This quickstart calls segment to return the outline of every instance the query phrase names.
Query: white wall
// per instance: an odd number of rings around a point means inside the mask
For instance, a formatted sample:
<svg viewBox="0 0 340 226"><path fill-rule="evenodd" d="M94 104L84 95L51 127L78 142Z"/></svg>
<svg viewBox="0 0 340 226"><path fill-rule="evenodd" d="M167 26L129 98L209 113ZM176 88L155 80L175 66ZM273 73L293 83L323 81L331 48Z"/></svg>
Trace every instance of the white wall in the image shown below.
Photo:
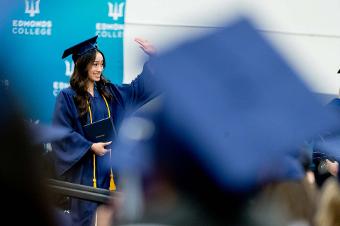
<svg viewBox="0 0 340 226"><path fill-rule="evenodd" d="M214 27L220 26L233 19L240 14L245 14L252 18L260 31L267 35L282 54L303 77L307 84L316 92L331 94L337 94L340 87L340 75L336 73L340 65L340 16L338 12L340 8L340 1L336 0L243 0L127 0L125 19L124 56L124 65L125 69L124 82L129 82L140 72L143 61L146 57L133 41L133 37L140 36L152 41L160 50L168 48L186 39L210 30Z"/></svg>

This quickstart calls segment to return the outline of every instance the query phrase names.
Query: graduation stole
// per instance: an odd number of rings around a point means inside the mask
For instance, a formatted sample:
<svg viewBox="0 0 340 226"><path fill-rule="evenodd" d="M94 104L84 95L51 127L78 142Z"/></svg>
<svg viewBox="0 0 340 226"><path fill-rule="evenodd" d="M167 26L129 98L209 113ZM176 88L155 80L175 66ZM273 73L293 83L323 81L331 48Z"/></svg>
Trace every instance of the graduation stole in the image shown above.
<svg viewBox="0 0 340 226"><path fill-rule="evenodd" d="M96 188L97 188L96 175L96 155L97 154L93 153L93 187ZM116 190L116 186L114 181L112 169L112 167L111 165L110 172L110 184L109 189L110 191L114 191ZM87 101L89 113L90 119L90 121L91 125L93 123L91 107L89 103L89 101ZM104 95L102 95L103 98L105 102L107 108L108 114L109 119L111 116L110 110L106 99ZM110 150L110 161L111 159L111 148Z"/></svg>

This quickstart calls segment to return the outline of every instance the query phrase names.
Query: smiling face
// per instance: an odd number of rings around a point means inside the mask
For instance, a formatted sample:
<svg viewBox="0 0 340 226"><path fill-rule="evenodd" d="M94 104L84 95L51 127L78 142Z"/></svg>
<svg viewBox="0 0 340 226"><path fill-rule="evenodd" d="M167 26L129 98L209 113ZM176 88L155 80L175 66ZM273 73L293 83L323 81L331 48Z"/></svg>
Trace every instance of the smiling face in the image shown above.
<svg viewBox="0 0 340 226"><path fill-rule="evenodd" d="M100 81L100 79L102 72L104 68L104 59L102 55L102 54L97 51L96 54L95 60L91 63L88 66L88 78L90 81L91 82L96 82Z"/></svg>

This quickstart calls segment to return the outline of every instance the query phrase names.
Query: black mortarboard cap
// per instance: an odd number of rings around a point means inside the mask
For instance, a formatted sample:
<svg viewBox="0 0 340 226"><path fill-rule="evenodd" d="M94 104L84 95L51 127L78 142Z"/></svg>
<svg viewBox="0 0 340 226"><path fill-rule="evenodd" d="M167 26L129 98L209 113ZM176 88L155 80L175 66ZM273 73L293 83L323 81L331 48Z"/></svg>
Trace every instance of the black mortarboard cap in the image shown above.
<svg viewBox="0 0 340 226"><path fill-rule="evenodd" d="M303 174L302 166L298 161L299 150L305 141L324 131L339 128L340 122L335 115L326 109L316 100L314 95L309 91L296 73L274 49L264 36L246 19L241 19L226 27L217 30L211 34L183 44L165 53L161 54L151 62L157 73L157 84L163 92L162 129L169 131L167 135L156 142L164 142L164 146L174 144L185 144L187 150L216 182L222 186L237 189L247 189L261 181L267 180L300 178ZM181 159L176 157L172 167L186 170L185 163L177 163ZM170 154L176 150L176 146L166 148ZM181 142L170 142L177 139Z"/></svg>
<svg viewBox="0 0 340 226"><path fill-rule="evenodd" d="M96 41L98 37L98 35L95 36L78 44L77 44L65 50L62 56L62 59L72 54L72 58L74 62L81 56L90 50L95 49L97 49L97 43Z"/></svg>

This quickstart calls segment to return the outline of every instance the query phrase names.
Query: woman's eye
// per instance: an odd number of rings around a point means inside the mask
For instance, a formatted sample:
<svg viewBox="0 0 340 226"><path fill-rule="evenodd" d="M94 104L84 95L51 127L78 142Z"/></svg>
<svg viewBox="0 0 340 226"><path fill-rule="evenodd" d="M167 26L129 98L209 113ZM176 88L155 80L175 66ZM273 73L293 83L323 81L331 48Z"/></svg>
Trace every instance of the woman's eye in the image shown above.
<svg viewBox="0 0 340 226"><path fill-rule="evenodd" d="M98 67L98 66L102 66L103 68L103 64L95 63L94 62L93 66Z"/></svg>

